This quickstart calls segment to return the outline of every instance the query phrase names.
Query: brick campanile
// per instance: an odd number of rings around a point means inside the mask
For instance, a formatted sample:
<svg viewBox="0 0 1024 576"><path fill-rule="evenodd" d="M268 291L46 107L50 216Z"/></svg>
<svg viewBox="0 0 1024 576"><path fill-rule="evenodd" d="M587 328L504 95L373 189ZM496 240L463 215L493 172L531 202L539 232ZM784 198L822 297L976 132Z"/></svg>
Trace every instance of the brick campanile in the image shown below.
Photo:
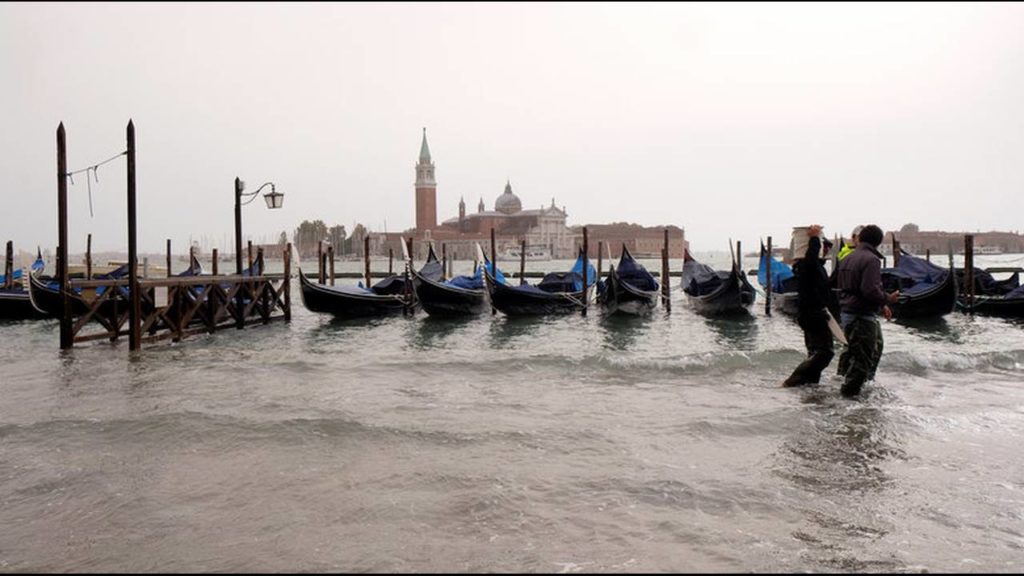
<svg viewBox="0 0 1024 576"><path fill-rule="evenodd" d="M415 185L416 203L416 229L420 232L435 229L437 225L436 190L436 183L434 173L434 164L431 159L424 128L419 160L416 166L416 181Z"/></svg>

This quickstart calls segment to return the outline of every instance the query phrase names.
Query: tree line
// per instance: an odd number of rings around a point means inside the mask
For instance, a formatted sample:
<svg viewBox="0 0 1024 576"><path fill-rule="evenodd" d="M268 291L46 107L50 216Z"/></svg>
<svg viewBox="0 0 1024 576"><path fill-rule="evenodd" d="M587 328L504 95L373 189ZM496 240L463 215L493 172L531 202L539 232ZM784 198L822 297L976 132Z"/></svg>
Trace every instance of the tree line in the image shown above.
<svg viewBox="0 0 1024 576"><path fill-rule="evenodd" d="M333 246L336 255L351 255L363 256L363 241L368 232L362 224L356 224L350 235L344 225L336 225L328 227L321 219L311 221L303 220L293 233L292 243L302 258L315 257L318 251L318 242L327 241ZM283 245L287 243L287 233L282 231L279 242Z"/></svg>

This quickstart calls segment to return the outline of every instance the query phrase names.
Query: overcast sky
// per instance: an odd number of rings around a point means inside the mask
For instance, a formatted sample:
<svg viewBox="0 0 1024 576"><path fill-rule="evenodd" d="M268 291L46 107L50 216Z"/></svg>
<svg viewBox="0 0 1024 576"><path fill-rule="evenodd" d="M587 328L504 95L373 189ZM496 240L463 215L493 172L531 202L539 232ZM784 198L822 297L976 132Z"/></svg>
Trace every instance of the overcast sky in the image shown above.
<svg viewBox="0 0 1024 576"><path fill-rule="evenodd" d="M140 250L161 252L168 237L183 251L191 235L230 251L233 235L233 178L239 175L251 189L271 180L285 196L284 210L268 211L261 200L243 208L244 231L255 239L292 230L304 218L398 232L414 225L414 170L424 126L436 167L439 221L456 215L460 196L473 210L482 196L489 209L509 178L525 209L552 202L567 208L570 225L617 221L683 226L694 250L726 250L729 237L752 247L765 235L787 239L792 226L821 222L829 235L872 221L889 230L914 221L924 230L1019 230L1024 203L1024 4L577 4L242 4L18 4L0 3L0 176L3 180L1 238L24 248L56 245L56 127L62 120L67 130L69 169L83 168L123 151L128 118L136 125ZM82 251L91 232L95 251L127 248L124 158L100 168L92 190L95 217L90 217L84 174L70 187L71 251Z"/></svg>

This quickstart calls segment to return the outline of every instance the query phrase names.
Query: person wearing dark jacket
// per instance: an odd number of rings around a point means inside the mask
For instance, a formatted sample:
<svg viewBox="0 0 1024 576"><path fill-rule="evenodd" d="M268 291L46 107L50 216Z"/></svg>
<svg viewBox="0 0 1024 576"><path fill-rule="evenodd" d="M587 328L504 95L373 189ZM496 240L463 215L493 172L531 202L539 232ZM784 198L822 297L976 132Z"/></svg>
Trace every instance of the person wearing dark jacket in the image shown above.
<svg viewBox="0 0 1024 576"><path fill-rule="evenodd" d="M884 292L881 279L881 256L876 249L884 237L881 229L875 225L867 225L861 230L857 248L839 263L837 278L841 311L840 322L848 342L847 352L849 361L841 391L844 396L850 397L859 395L864 382L872 375L878 359L876 350L880 350L881 330L878 318L879 311L888 319L892 317L888 304L897 302L899 295L898 291L888 294Z"/></svg>
<svg viewBox="0 0 1024 576"><path fill-rule="evenodd" d="M806 359L800 363L783 383L783 388L818 383L822 372L829 364L834 355L832 337L828 324L828 315L826 311L829 306L831 293L828 275L825 270L822 256L821 225L812 225L807 232L809 239L806 252L798 257L793 266L798 288L798 323L804 333L804 340L808 355Z"/></svg>

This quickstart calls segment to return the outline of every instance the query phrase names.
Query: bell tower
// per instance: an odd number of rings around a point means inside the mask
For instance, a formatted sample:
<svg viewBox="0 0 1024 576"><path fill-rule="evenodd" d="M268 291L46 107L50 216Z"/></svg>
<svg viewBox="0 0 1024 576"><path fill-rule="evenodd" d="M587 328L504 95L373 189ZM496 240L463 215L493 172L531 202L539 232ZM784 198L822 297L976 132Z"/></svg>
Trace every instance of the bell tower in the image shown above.
<svg viewBox="0 0 1024 576"><path fill-rule="evenodd" d="M416 168L415 194L416 198L416 228L418 233L437 228L436 185L434 172L435 166L432 162L424 128L423 129L423 136L419 158Z"/></svg>

